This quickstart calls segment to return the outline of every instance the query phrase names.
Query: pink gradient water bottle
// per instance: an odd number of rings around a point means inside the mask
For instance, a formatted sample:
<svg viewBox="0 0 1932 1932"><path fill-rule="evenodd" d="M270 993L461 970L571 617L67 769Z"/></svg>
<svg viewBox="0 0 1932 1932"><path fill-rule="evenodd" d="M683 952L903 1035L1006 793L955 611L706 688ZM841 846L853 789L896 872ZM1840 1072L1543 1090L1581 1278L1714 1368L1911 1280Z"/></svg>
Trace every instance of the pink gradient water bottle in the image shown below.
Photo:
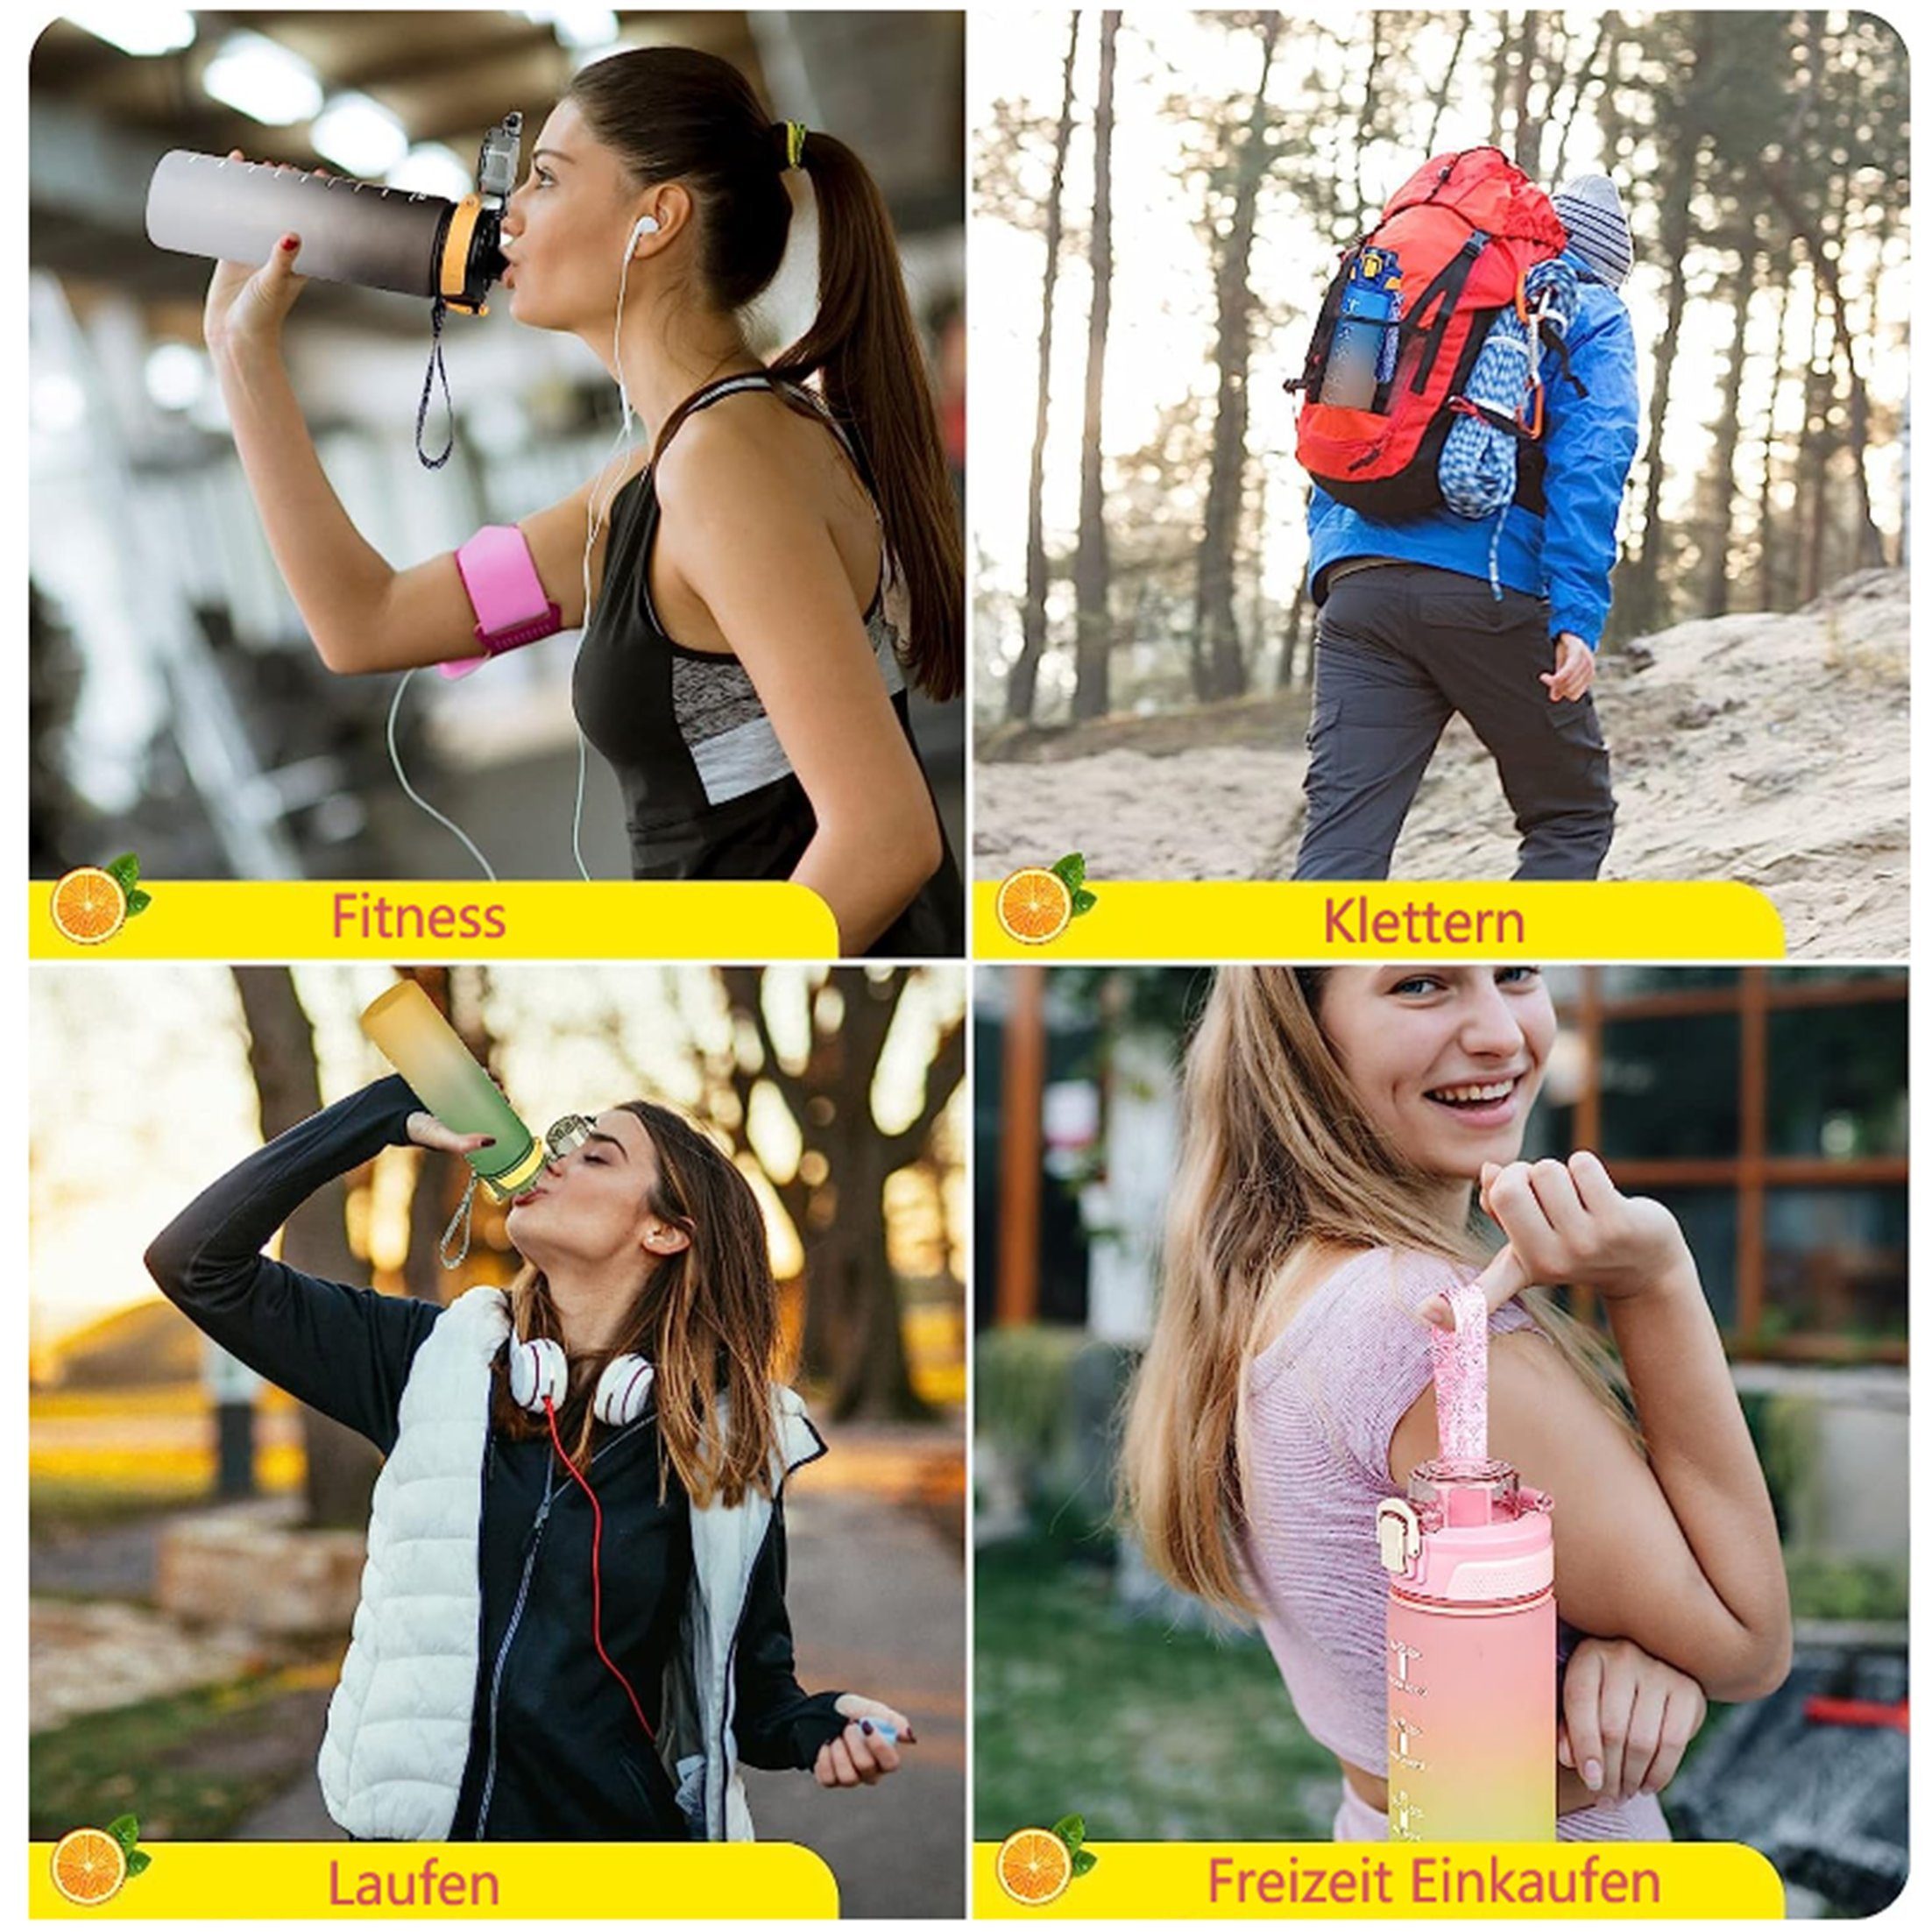
<svg viewBox="0 0 1932 1932"><path fill-rule="evenodd" d="M1455 1295L1456 1333L1437 1338L1435 1369L1441 1454L1412 1471L1406 1497L1384 1499L1376 1514L1380 1559L1391 1575L1386 1630L1389 1817L1391 1839L1433 1842L1553 1840L1556 1822L1557 1641L1550 1498L1520 1483L1513 1467L1486 1456L1487 1309Z"/></svg>

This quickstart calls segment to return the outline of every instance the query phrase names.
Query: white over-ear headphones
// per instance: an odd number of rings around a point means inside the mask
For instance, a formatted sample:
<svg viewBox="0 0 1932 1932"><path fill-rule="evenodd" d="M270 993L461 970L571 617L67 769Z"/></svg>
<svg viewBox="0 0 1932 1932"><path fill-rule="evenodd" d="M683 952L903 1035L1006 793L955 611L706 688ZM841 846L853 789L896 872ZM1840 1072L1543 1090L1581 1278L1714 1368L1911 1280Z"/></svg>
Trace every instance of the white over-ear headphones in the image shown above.
<svg viewBox="0 0 1932 1932"><path fill-rule="evenodd" d="M509 1345L509 1377L511 1398L520 1405L541 1414L546 1403L561 1404L568 1390L569 1365L563 1347L550 1338L541 1337L526 1340L513 1338ZM632 1353L615 1356L601 1374L591 1402L596 1419L615 1427L635 1421L644 1412L655 1378L655 1369L646 1359Z"/></svg>

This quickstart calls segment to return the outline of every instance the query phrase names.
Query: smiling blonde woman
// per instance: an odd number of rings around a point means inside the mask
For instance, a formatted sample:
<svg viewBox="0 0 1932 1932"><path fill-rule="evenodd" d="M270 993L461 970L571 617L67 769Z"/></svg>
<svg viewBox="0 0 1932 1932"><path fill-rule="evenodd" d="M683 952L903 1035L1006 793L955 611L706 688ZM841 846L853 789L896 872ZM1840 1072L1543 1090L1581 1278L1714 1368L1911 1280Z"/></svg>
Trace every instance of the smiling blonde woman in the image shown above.
<svg viewBox="0 0 1932 1932"><path fill-rule="evenodd" d="M1122 1461L1127 1500L1152 1563L1175 1585L1260 1625L1305 1726L1337 1757L1344 1779L1336 1837L1387 1835L1384 1575L1372 1532L1376 1510L1437 1447L1426 1321L1447 1319L1444 1289L1475 1276L1491 1306L1490 1451L1555 1499L1556 1592L1565 1663L1557 1761L1560 1837L1652 1838L1669 1835L1657 1800L1702 1716L1706 1700L1766 1695L1788 1668L1791 1621L1775 1522L1695 1263L1674 1219L1657 1202L1623 1195L1595 1154L1524 1164L1521 1140L1557 1028L1552 1001L1533 967L1225 967L1187 1055L1184 1152L1171 1199L1164 1283L1153 1336L1133 1393ZM1588 1284L1604 1301L1636 1415L1631 1427L1592 1338L1536 1294L1534 1283ZM1507 1242L1487 1263L1471 1224L1478 1199Z"/></svg>

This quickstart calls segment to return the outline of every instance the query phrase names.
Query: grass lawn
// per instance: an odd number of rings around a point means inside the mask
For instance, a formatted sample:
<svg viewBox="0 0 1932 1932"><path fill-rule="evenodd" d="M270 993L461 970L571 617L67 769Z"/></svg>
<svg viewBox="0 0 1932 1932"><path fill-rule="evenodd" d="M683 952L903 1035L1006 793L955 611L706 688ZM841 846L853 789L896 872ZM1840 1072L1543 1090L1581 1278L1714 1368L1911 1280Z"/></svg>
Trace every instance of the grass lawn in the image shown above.
<svg viewBox="0 0 1932 1932"><path fill-rule="evenodd" d="M32 1838L55 1838L80 1823L104 1824L124 1811L138 1815L143 1839L214 1839L224 1836L242 1816L308 1771L321 1733L321 1708L335 1669L304 1664L77 1718L30 1738L29 1834Z"/></svg>
<svg viewBox="0 0 1932 1932"><path fill-rule="evenodd" d="M1068 1562L1063 1549L1042 1541L984 1547L975 1557L974 1836L985 1840L1079 1812L1092 1838L1327 1838L1341 1787L1335 1760L1300 1727L1269 1652L1256 1636L1228 1638L1125 1617L1115 1608L1107 1572Z"/></svg>

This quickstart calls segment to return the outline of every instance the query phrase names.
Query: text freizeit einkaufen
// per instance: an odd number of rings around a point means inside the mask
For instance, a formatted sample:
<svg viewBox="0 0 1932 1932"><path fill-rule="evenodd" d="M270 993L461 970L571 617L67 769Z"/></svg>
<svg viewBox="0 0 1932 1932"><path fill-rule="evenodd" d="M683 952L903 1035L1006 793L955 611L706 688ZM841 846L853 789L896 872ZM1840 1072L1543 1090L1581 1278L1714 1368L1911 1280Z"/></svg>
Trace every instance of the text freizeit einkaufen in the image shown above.
<svg viewBox="0 0 1932 1932"><path fill-rule="evenodd" d="M1208 1905L1380 1906L1638 1906L1661 1904L1661 1877L1654 1868L1611 1865L1592 1854L1577 1862L1538 1864L1532 1854L1507 1858L1496 1854L1465 1861L1452 1854L1433 1854L1412 1860L1364 1851L1358 1865L1345 1868L1328 1862L1305 1865L1293 1857L1276 1866L1243 1866L1229 1857L1217 1855L1208 1861Z"/></svg>

